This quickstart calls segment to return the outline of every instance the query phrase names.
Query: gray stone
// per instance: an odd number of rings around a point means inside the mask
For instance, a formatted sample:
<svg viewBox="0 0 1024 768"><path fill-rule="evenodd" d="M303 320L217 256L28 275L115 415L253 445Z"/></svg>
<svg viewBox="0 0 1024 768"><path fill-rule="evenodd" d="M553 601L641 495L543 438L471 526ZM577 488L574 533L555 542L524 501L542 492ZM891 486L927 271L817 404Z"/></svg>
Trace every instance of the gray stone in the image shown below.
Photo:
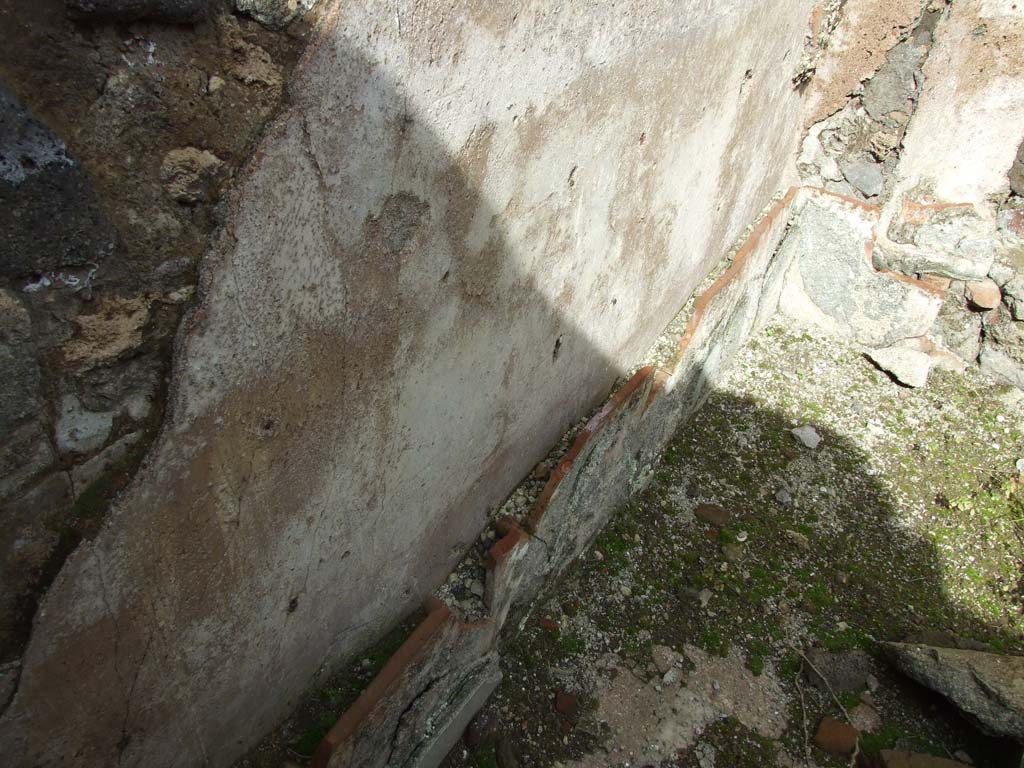
<svg viewBox="0 0 1024 768"><path fill-rule="evenodd" d="M1024 322L1013 320L1007 308L1000 308L988 314L985 323L985 333L979 360L980 368L986 373L1002 379L1024 390Z"/></svg>
<svg viewBox="0 0 1024 768"><path fill-rule="evenodd" d="M881 164L861 158L852 160L844 160L840 162L840 167L846 180L865 197L871 197L879 195L884 191L884 183L883 170Z"/></svg>
<svg viewBox="0 0 1024 768"><path fill-rule="evenodd" d="M219 184L223 179L224 163L213 153L193 147L186 147L169 151L165 156L161 168L161 179L169 196L178 202L188 204L210 201L216 198Z"/></svg>
<svg viewBox="0 0 1024 768"><path fill-rule="evenodd" d="M821 437L813 427L808 425L802 425L791 430L794 437L806 447L813 450L817 448L821 441Z"/></svg>
<svg viewBox="0 0 1024 768"><path fill-rule="evenodd" d="M894 243L915 246L912 248L899 248L889 255L893 267L907 274L937 274L960 280L984 280L993 264L995 257L995 229L993 224L983 218L970 206L917 206L909 202L893 220L887 234Z"/></svg>
<svg viewBox="0 0 1024 768"><path fill-rule="evenodd" d="M1014 279L1017 274L1013 267L1001 262L998 258L993 264L989 271L988 276L1001 288Z"/></svg>
<svg viewBox="0 0 1024 768"><path fill-rule="evenodd" d="M860 703L849 711L850 720L850 724L861 732L874 733L880 730L882 725L882 720L877 710L868 704L864 703Z"/></svg>
<svg viewBox="0 0 1024 768"><path fill-rule="evenodd" d="M63 399L61 412L56 427L56 440L58 449L65 453L78 454L90 453L102 447L109 436L113 425L113 414L109 412L94 412L86 410L76 395L66 395Z"/></svg>
<svg viewBox="0 0 1024 768"><path fill-rule="evenodd" d="M900 643L883 643L882 648L889 659L904 673L947 698L991 733L1024 741L1024 657L1002 655L971 650L940 648L932 646Z"/></svg>
<svg viewBox="0 0 1024 768"><path fill-rule="evenodd" d="M652 660L660 675L665 675L674 668L676 661L681 657L674 650L666 646L658 645L653 647L651 656Z"/></svg>
<svg viewBox="0 0 1024 768"><path fill-rule="evenodd" d="M979 314L970 310L963 297L962 284L953 283L950 288L942 307L931 330L928 335L945 348L964 361L972 363L976 361L981 349L981 334L982 320Z"/></svg>
<svg viewBox="0 0 1024 768"><path fill-rule="evenodd" d="M781 250L782 259L792 262L779 308L782 312L802 323L819 326L826 331L872 347L888 346L901 339L923 335L931 328L941 306L942 296L875 270L867 257L870 250L873 219L842 203L827 199L811 199L793 223Z"/></svg>
<svg viewBox="0 0 1024 768"><path fill-rule="evenodd" d="M870 360L883 370L890 374L900 383L910 387L922 387L926 385L929 374L933 364L933 359L927 354L916 349L900 346L893 346L885 348L870 350L866 353Z"/></svg>
<svg viewBox="0 0 1024 768"><path fill-rule="evenodd" d="M1015 320L1024 320L1024 276L1016 275L1006 281L1002 287L1004 303L1006 304Z"/></svg>
<svg viewBox="0 0 1024 768"><path fill-rule="evenodd" d="M117 236L96 196L85 170L68 152L64 143L44 125L30 114L10 92L0 85L0 233L0 273L23 286L28 275L41 275L40 282L84 291L82 280L96 265L103 266Z"/></svg>
<svg viewBox="0 0 1024 768"><path fill-rule="evenodd" d="M889 126L904 126L913 110L918 91L916 74L926 54L926 49L909 41L895 47L887 53L885 62L872 78L865 83L862 100L865 109L872 118Z"/></svg>
<svg viewBox="0 0 1024 768"><path fill-rule="evenodd" d="M69 13L76 18L124 22L136 21L145 19L175 23L191 23L201 20L207 15L209 0L66 0Z"/></svg>

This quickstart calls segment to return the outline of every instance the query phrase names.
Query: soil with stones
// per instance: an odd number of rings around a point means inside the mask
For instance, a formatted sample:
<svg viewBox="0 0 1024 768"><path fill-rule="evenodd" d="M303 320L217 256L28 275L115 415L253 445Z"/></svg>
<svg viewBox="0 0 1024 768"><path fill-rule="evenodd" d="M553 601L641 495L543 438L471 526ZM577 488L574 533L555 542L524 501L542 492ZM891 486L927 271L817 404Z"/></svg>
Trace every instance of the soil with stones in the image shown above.
<svg viewBox="0 0 1024 768"><path fill-rule="evenodd" d="M750 342L725 383L673 440L650 487L615 517L570 572L503 642L504 681L448 759L446 766L834 766L851 765L851 749L866 761L893 747L988 766L1016 760L1017 748L985 737L948 704L891 669L880 653L879 641L902 640L1021 653L1024 649L1024 494L1020 489L1024 452L1024 404L1021 391L985 380L973 369L961 374L936 372L926 388L909 390L890 380L855 349L776 324Z"/></svg>

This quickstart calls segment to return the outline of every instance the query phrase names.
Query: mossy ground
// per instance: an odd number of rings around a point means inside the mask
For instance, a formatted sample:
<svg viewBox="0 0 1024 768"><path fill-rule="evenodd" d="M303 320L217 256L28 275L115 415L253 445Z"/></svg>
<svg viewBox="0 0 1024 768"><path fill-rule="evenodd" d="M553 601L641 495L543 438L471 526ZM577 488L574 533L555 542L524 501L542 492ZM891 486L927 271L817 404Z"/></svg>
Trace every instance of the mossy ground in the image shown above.
<svg viewBox="0 0 1024 768"><path fill-rule="evenodd" d="M504 646L505 679L494 700L501 729L522 766L567 764L593 751L614 748L614 731L594 717L596 672L609 657L656 684L650 651L660 644L682 652L686 643L723 656L736 648L754 674L774 676L782 687L790 724L780 739L767 740L732 718L708 727L697 744L649 764L697 765L696 747L712 745L719 765L803 765L805 760L804 720L811 735L823 714L843 715L831 697L803 684L804 712L799 701L800 652L817 645L834 650L861 648L873 656L879 687L871 696L883 726L861 740L865 752L896 746L948 756L960 748L988 760L988 744L950 708L891 671L879 657L877 643L935 630L978 641L1004 652L1024 652L1024 500L1015 463L1024 456L1024 408L1017 392L967 373L934 372L926 389L906 390L872 367L857 350L776 324L749 343L726 382L671 442L651 485L610 522L590 549ZM584 714L572 725L551 708L556 689L577 693ZM717 529L693 516L701 503L722 505L732 513L728 525ZM460 745L449 758L451 765L477 765L493 758L493 746L474 752ZM823 439L815 451L802 446L789 430L804 424L813 426ZM810 745L810 759L820 765L847 765L850 760L831 757ZM848 695L847 708L859 702L861 691Z"/></svg>

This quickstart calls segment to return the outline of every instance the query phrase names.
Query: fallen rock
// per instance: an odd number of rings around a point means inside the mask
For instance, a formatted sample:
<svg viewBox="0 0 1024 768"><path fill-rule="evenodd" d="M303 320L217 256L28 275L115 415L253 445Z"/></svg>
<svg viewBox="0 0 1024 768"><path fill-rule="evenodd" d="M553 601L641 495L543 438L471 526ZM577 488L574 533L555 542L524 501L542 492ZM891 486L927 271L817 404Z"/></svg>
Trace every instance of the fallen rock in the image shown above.
<svg viewBox="0 0 1024 768"><path fill-rule="evenodd" d="M992 733L1024 741L1024 657L1002 655L977 651L898 643L882 643L882 649L897 668L917 681L943 695Z"/></svg>
<svg viewBox="0 0 1024 768"><path fill-rule="evenodd" d="M851 754L856 748L859 732L852 726L841 722L827 715L821 720L814 738L815 744L821 749L829 753L842 755Z"/></svg>
<svg viewBox="0 0 1024 768"><path fill-rule="evenodd" d="M851 725L861 732L871 733L875 733L880 730L882 723L881 717L875 708L866 703L861 703L849 711Z"/></svg>
<svg viewBox="0 0 1024 768"><path fill-rule="evenodd" d="M674 650L666 646L657 645L652 650L652 660L659 673L663 676L675 667L675 663L681 657Z"/></svg>
<svg viewBox="0 0 1024 768"><path fill-rule="evenodd" d="M794 435L794 437L806 447L813 450L817 448L821 441L821 437L813 427L808 425L802 425L789 431Z"/></svg>
<svg viewBox="0 0 1024 768"><path fill-rule="evenodd" d="M882 370L890 374L900 383L906 386L915 388L925 386L934 361L928 354L912 348L900 346L892 346L880 349L870 350L866 353L869 359Z"/></svg>
<svg viewBox="0 0 1024 768"><path fill-rule="evenodd" d="M873 197L881 194L884 190L884 178L881 164L864 159L841 161L839 165L846 180L865 197Z"/></svg>
<svg viewBox="0 0 1024 768"><path fill-rule="evenodd" d="M145 19L173 23L192 23L203 19L207 14L209 0L65 0L70 16L81 19L112 20L123 22L131 22Z"/></svg>
<svg viewBox="0 0 1024 768"><path fill-rule="evenodd" d="M168 195L179 203L192 204L209 201L215 198L222 178L224 163L213 153L193 147L173 149L165 155L161 169L161 180Z"/></svg>
<svg viewBox="0 0 1024 768"><path fill-rule="evenodd" d="M271 29L278 30L283 28L291 22L299 12L300 4L297 0L235 0L235 7L241 13L249 16L261 24ZM313 0L309 4L310 8L317 0Z"/></svg>
<svg viewBox="0 0 1024 768"><path fill-rule="evenodd" d="M810 684L822 691L827 691L830 687L835 694L854 692L865 688L872 669L871 659L865 652L859 649L838 652L834 652L819 648L811 648L805 654L810 664L804 664L804 676Z"/></svg>
<svg viewBox="0 0 1024 768"><path fill-rule="evenodd" d="M914 753L903 750L882 750L879 755L883 768L963 768L965 764L957 761L930 755Z"/></svg>
<svg viewBox="0 0 1024 768"><path fill-rule="evenodd" d="M711 504L699 504L695 509L694 513L697 518L707 523L716 527L723 527L727 525L731 517L731 513L722 506Z"/></svg>
<svg viewBox="0 0 1024 768"><path fill-rule="evenodd" d="M564 691L559 690L555 695L554 710L571 721L575 721L578 717L579 711L578 701L576 696Z"/></svg>
<svg viewBox="0 0 1024 768"><path fill-rule="evenodd" d="M927 645L944 648L950 648L988 652L994 652L994 648L990 645L973 639L959 636L947 631L925 628L913 632L902 639L904 644Z"/></svg>
<svg viewBox="0 0 1024 768"><path fill-rule="evenodd" d="M988 310L993 309L999 305L1002 299L1002 295L999 287L990 277L980 281L970 281L966 283L966 290L968 298L972 306L982 310Z"/></svg>

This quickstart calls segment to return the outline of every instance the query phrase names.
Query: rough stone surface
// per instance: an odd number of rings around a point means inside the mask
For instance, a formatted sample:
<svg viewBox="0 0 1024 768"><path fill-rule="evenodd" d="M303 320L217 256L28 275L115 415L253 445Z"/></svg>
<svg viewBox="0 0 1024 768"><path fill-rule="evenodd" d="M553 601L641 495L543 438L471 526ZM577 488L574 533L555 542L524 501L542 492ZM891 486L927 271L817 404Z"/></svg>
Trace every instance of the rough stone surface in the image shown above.
<svg viewBox="0 0 1024 768"><path fill-rule="evenodd" d="M976 651L897 643L886 643L882 645L886 654L901 671L949 699L965 713L978 721L984 729L996 734L1024 741L1024 657L1000 655Z"/></svg>
<svg viewBox="0 0 1024 768"><path fill-rule="evenodd" d="M286 26L295 18L301 7L299 0L235 0L235 6L238 11L250 16L260 23L272 29L281 29Z"/></svg>
<svg viewBox="0 0 1024 768"><path fill-rule="evenodd" d="M966 283L966 290L968 298L973 306L982 310L989 310L993 309L999 305L1002 297L999 286L992 279L985 279L981 281L971 281Z"/></svg>
<svg viewBox="0 0 1024 768"><path fill-rule="evenodd" d="M921 13L921 2L917 0L863 0L845 5L842 16L808 91L805 125L817 123L837 111L850 94L857 91L885 62L886 52L893 48Z"/></svg>
<svg viewBox="0 0 1024 768"><path fill-rule="evenodd" d="M817 431L812 427L808 425L803 425L790 431L796 439L807 448L813 450L817 448L821 442L821 438Z"/></svg>
<svg viewBox="0 0 1024 768"><path fill-rule="evenodd" d="M1024 390L1024 322L1013 320L1009 312L1004 308L1000 308L986 316L984 328L984 337L979 359L980 368L987 373L1002 379Z"/></svg>
<svg viewBox="0 0 1024 768"><path fill-rule="evenodd" d="M870 260L872 245L872 229L877 211L847 204L842 201L820 198L807 201L782 248L792 262L781 304L781 311L799 321L870 346L887 346L902 339L922 335L931 327L941 306L941 295L874 269Z"/></svg>
<svg viewBox="0 0 1024 768"><path fill-rule="evenodd" d="M907 201L888 227L888 238L895 244L914 246L910 248L896 247L886 251L893 267L907 274L937 274L960 280L980 281L986 278L995 258L995 225L982 215L981 211L969 205L927 205Z"/></svg>
<svg viewBox="0 0 1024 768"><path fill-rule="evenodd" d="M94 412L84 407L76 395L65 395L62 404L62 410L56 426L56 445L63 452L73 454L88 454L103 446L111 432L114 414L107 412Z"/></svg>
<svg viewBox="0 0 1024 768"><path fill-rule="evenodd" d="M206 16L210 0L66 0L69 12L75 16L100 20L111 20L121 22L129 22L147 19L176 23L190 23L198 21Z"/></svg>
<svg viewBox="0 0 1024 768"><path fill-rule="evenodd" d="M878 163L867 159L861 158L852 160L844 160L839 164L845 179L866 197L872 197L880 195L884 189L883 167Z"/></svg>
<svg viewBox="0 0 1024 768"><path fill-rule="evenodd" d="M879 349L869 350L866 354L878 367L890 374L900 383L910 387L921 387L927 384L928 376L933 365L933 359L927 354L916 349L902 346L892 346Z"/></svg>
<svg viewBox="0 0 1024 768"><path fill-rule="evenodd" d="M935 341L966 362L976 362L981 349L981 334L982 320L981 315L969 309L963 295L962 283L954 283L949 290L934 324L928 335Z"/></svg>
<svg viewBox="0 0 1024 768"><path fill-rule="evenodd" d="M4 372L4 382L0 394L0 433L8 434L20 423L33 419L43 409L39 390L41 383L39 367L36 358L29 313L16 294L8 290L0 290L0 367Z"/></svg>
<svg viewBox="0 0 1024 768"><path fill-rule="evenodd" d="M223 161L210 152L192 147L170 150L165 157L161 167L161 179L169 196L177 202L188 204L208 201L216 197L224 166Z"/></svg>
<svg viewBox="0 0 1024 768"><path fill-rule="evenodd" d="M935 42L923 67L923 82L913 119L902 142L901 159L895 175L893 213L903 198L916 199L919 190L926 190L934 202L987 204L991 198L1004 198L1009 190L1008 174L1021 143L1020 125L1024 124L1024 73L1019 65L1024 51L1024 6L1009 0L967 0L950 4L939 27Z"/></svg>
<svg viewBox="0 0 1024 768"><path fill-rule="evenodd" d="M71 473L71 477L74 494L78 496L93 483L113 469L123 464L131 454L132 449L138 442L141 436L137 433L130 433L108 446L92 458L75 467Z"/></svg>
<svg viewBox="0 0 1024 768"><path fill-rule="evenodd" d="M883 724L882 717L876 709L868 704L864 703L860 703L849 711L850 723L854 728L861 732L874 733L878 732L881 728Z"/></svg>

